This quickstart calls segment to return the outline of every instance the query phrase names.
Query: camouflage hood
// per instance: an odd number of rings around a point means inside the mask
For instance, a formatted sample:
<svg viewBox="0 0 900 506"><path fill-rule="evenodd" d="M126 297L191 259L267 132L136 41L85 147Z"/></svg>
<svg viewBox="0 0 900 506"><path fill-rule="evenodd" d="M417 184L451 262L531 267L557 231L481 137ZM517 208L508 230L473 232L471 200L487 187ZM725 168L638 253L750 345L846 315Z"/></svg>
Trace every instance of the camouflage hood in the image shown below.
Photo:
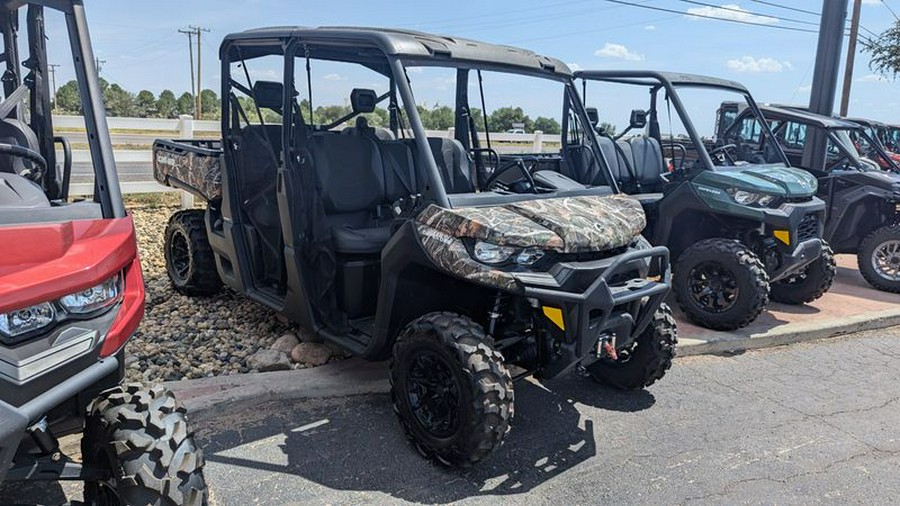
<svg viewBox="0 0 900 506"><path fill-rule="evenodd" d="M491 243L525 248L534 246L563 253L570 253L611 250L628 244L642 231L646 224L645 214L637 201L629 197L616 195L608 197L590 196L530 200L493 207L446 209L431 205L417 217L420 223L448 236L458 238L466 237Z"/></svg>

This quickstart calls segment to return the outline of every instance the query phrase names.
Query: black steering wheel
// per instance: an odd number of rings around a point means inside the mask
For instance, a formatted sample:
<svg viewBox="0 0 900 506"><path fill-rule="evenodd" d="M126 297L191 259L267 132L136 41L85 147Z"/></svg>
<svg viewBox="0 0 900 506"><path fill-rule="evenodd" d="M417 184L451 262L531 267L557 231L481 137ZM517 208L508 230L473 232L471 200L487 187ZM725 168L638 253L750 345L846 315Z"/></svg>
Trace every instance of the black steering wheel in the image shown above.
<svg viewBox="0 0 900 506"><path fill-rule="evenodd" d="M715 161L717 158L721 165L726 162L732 165L736 164L734 157L731 155L730 151L738 148L738 146L732 143L719 146L709 151L709 156Z"/></svg>
<svg viewBox="0 0 900 506"><path fill-rule="evenodd" d="M47 163L45 158L38 152L22 146L5 143L0 143L0 155L6 155L13 157L21 158L32 162L33 167L24 169L18 172L19 175L39 184L47 170Z"/></svg>
<svg viewBox="0 0 900 506"><path fill-rule="evenodd" d="M485 183L485 188L490 191L496 188L517 193L529 192L534 193L538 193L531 171L539 165L537 158L531 157L517 157L502 164L494 170ZM522 177L511 181L501 181L500 177L506 173L514 169L521 172Z"/></svg>

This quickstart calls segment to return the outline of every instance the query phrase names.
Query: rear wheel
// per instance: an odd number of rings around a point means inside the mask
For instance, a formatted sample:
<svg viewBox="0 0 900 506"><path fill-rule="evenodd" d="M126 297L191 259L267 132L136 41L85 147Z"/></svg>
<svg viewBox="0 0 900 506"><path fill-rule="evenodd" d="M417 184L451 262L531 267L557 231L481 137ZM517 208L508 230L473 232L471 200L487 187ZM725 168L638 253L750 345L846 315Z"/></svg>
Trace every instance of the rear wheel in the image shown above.
<svg viewBox="0 0 900 506"><path fill-rule="evenodd" d="M677 336L676 323L668 304L661 304L646 328L628 349L618 351L618 359L603 358L589 365L587 369L593 379L601 383L627 390L635 390L648 387L663 377L671 365L676 353Z"/></svg>
<svg viewBox="0 0 900 506"><path fill-rule="evenodd" d="M869 284L880 290L891 292L900 293L900 225L895 224L876 229L863 240L857 256L859 271Z"/></svg>
<svg viewBox="0 0 900 506"><path fill-rule="evenodd" d="M769 291L768 276L759 258L746 247L737 241L724 239L707 239L694 244L682 253L674 266L673 283L679 306L692 321L702 326L716 330L732 330L746 326L756 318L767 304Z"/></svg>
<svg viewBox="0 0 900 506"><path fill-rule="evenodd" d="M220 290L222 283L217 271L213 252L209 244L204 219L204 210L186 210L175 213L170 219L166 230L164 247L167 273L175 290L186 295L211 295Z"/></svg>
<svg viewBox="0 0 900 506"><path fill-rule="evenodd" d="M771 299L778 302L789 304L802 304L811 302L822 296L831 287L836 271L836 265L833 252L829 245L823 243L822 253L816 260L797 273L783 280L771 284Z"/></svg>
<svg viewBox="0 0 900 506"><path fill-rule="evenodd" d="M500 353L496 351L480 326L468 318L451 313L430 313L413 321L401 332L394 347L390 375L393 406L407 435L422 455L444 465L468 467L484 459L501 444L509 429L514 410L514 394L512 380Z"/></svg>
<svg viewBox="0 0 900 506"><path fill-rule="evenodd" d="M82 450L83 459L87 465L109 469L113 475L108 482L85 482L84 499L87 504L110 505L198 506L207 504L207 491L202 470L204 464L202 453L196 446L186 421L184 408L178 404L171 392L159 386L146 389L141 384L128 384L103 392L91 405L86 421Z"/></svg>

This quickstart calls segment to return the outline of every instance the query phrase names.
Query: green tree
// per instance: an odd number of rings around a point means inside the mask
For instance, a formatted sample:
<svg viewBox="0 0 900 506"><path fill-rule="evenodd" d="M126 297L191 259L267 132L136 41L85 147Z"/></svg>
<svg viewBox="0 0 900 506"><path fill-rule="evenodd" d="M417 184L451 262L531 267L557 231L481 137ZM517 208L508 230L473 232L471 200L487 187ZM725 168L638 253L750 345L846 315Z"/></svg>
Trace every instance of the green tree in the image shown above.
<svg viewBox="0 0 900 506"><path fill-rule="evenodd" d="M118 84L111 84L104 93L104 100L108 114L112 116L127 117L132 117L136 116L138 111L135 102L135 95L121 88Z"/></svg>
<svg viewBox="0 0 900 506"><path fill-rule="evenodd" d="M81 114L81 101L77 83L73 80L58 88L56 98L56 109L60 112L66 114Z"/></svg>
<svg viewBox="0 0 900 506"><path fill-rule="evenodd" d="M328 106L320 106L315 109L315 123L323 125L330 124L345 116L351 112L350 106L334 105Z"/></svg>
<svg viewBox="0 0 900 506"><path fill-rule="evenodd" d="M603 134L614 138L617 132L617 127L613 124L609 122L601 122L598 127L598 131L603 133Z"/></svg>
<svg viewBox="0 0 900 506"><path fill-rule="evenodd" d="M176 102L176 110L179 115L193 115L195 106L194 102L194 98L192 94L188 92L186 92L179 96Z"/></svg>
<svg viewBox="0 0 900 506"><path fill-rule="evenodd" d="M205 89L200 93L203 119L219 119L221 115L221 103L216 93L213 90Z"/></svg>
<svg viewBox="0 0 900 506"><path fill-rule="evenodd" d="M869 53L871 56L869 64L870 69L890 79L895 79L900 72L900 19L889 28L881 33L879 37L871 38L861 38L860 43L863 47L863 51Z"/></svg>
<svg viewBox="0 0 900 506"><path fill-rule="evenodd" d="M161 118L173 118L176 116L177 104L177 100L174 94L171 90L163 90L160 94L156 102L155 108L156 110L156 115Z"/></svg>
<svg viewBox="0 0 900 506"><path fill-rule="evenodd" d="M514 124L524 124L524 131L533 131L533 121L526 115L521 107L501 107L492 112L488 119L489 128L491 132L503 132L512 128Z"/></svg>
<svg viewBox="0 0 900 506"><path fill-rule="evenodd" d="M533 127L535 131L539 130L546 134L550 134L555 135L560 134L561 130L561 126L557 120L553 118L537 117L534 121Z"/></svg>
<svg viewBox="0 0 900 506"><path fill-rule="evenodd" d="M156 112L157 103L156 98L153 93L147 90L141 90L135 98L135 104L139 117L148 117L153 116Z"/></svg>

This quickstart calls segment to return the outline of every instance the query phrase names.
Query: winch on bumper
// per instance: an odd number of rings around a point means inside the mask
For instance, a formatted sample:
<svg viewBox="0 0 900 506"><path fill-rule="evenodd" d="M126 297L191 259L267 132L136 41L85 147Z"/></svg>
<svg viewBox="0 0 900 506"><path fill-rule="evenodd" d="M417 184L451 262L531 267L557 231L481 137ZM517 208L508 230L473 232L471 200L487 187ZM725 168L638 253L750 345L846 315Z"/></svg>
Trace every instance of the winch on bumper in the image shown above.
<svg viewBox="0 0 900 506"><path fill-rule="evenodd" d="M547 272L513 273L523 287L524 293L544 316L545 330L553 335L553 355L537 376L546 379L558 376L586 359L596 355L600 337L614 337L618 347L627 346L643 331L668 293L671 283L668 248L654 247L648 249L632 250L612 258L582 262L559 262Z"/></svg>

